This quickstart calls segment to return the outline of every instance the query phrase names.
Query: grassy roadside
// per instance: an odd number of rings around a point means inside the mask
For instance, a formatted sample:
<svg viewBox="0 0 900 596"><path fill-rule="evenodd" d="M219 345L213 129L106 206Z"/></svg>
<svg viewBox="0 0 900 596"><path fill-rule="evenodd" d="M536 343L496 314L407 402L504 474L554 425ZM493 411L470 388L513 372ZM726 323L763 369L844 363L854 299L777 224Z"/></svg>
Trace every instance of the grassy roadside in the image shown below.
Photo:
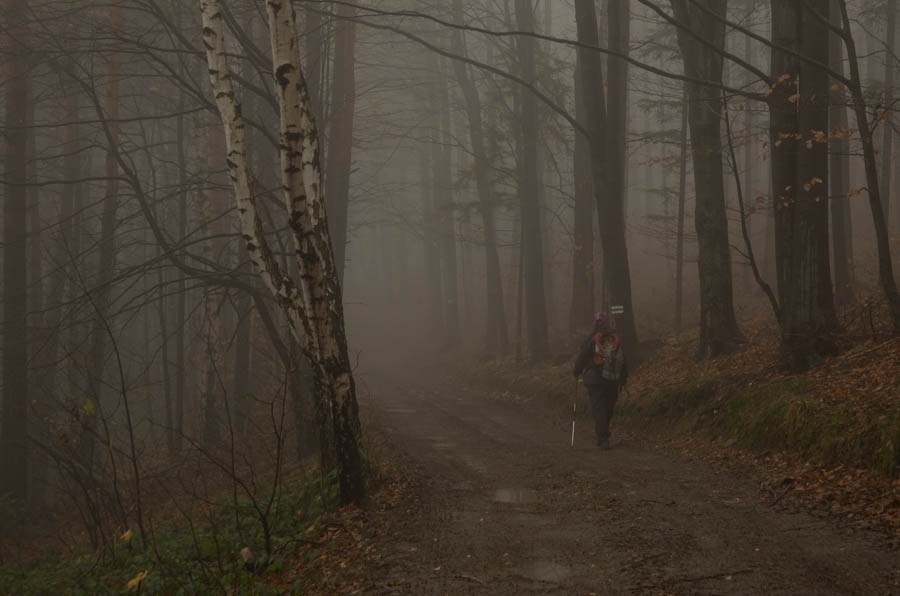
<svg viewBox="0 0 900 596"><path fill-rule="evenodd" d="M840 464L863 467L893 478L900 470L900 339L863 344L825 362L821 366L800 375L785 374L779 370L777 337L766 330L756 329L744 347L734 354L706 363L693 362L679 347L686 338L675 338L661 348L651 361L637 371L631 391L635 398L623 400L619 412L623 423L636 428L670 429L720 440L726 444L759 452L785 451L822 465Z"/></svg>

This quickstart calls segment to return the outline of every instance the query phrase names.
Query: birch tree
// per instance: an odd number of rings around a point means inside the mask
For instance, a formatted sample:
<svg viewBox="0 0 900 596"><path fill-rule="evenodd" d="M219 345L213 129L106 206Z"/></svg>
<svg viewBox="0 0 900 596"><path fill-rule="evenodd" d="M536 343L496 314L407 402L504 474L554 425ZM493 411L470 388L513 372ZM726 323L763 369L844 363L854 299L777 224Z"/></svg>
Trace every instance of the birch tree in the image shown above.
<svg viewBox="0 0 900 596"><path fill-rule="evenodd" d="M225 130L228 170L235 192L242 236L249 256L263 282L285 314L291 329L311 363L316 394L328 410L335 444L341 502L348 503L359 501L364 492L360 448L361 434L355 388L347 350L340 285L335 267L321 185L318 136L310 99L300 64L294 5L276 0L266 1L275 87L279 105L281 172L285 212L292 233L299 276L296 282L280 267L267 242L257 208L244 138L245 127L226 56L222 7L218 0L200 0L204 40L211 84Z"/></svg>

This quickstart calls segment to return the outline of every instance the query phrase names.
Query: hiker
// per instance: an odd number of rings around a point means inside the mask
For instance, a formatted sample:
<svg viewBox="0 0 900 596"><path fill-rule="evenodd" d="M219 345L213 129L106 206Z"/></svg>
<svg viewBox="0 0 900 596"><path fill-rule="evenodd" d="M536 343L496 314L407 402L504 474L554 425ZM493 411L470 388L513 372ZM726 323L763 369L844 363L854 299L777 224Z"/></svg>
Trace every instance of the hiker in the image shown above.
<svg viewBox="0 0 900 596"><path fill-rule="evenodd" d="M620 336L613 327L609 314L605 312L599 312L594 315L594 324L592 333L581 348L572 371L576 379L583 374L583 382L588 390L595 427L598 447L603 450L610 450L610 432L609 427L620 388L626 384L628 372Z"/></svg>

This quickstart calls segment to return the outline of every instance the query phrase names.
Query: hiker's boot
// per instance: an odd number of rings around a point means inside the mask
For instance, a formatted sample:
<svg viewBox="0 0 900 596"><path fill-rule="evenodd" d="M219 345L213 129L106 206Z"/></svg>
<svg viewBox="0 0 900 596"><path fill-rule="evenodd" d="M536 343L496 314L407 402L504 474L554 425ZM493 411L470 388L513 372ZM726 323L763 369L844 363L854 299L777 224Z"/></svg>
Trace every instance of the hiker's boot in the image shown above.
<svg viewBox="0 0 900 596"><path fill-rule="evenodd" d="M599 449L602 450L609 450L611 449L610 444L608 439L600 439L597 444Z"/></svg>

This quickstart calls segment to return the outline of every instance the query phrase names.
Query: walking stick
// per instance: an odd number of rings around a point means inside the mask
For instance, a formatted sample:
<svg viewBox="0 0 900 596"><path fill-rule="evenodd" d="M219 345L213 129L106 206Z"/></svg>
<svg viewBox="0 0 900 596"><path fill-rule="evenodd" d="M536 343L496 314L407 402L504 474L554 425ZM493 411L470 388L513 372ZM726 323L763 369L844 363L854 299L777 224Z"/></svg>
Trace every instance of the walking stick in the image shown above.
<svg viewBox="0 0 900 596"><path fill-rule="evenodd" d="M575 394L573 402L573 415L571 437L571 447L574 447L575 423L576 421L577 399L578 389L578 379L576 376L575 383Z"/></svg>

